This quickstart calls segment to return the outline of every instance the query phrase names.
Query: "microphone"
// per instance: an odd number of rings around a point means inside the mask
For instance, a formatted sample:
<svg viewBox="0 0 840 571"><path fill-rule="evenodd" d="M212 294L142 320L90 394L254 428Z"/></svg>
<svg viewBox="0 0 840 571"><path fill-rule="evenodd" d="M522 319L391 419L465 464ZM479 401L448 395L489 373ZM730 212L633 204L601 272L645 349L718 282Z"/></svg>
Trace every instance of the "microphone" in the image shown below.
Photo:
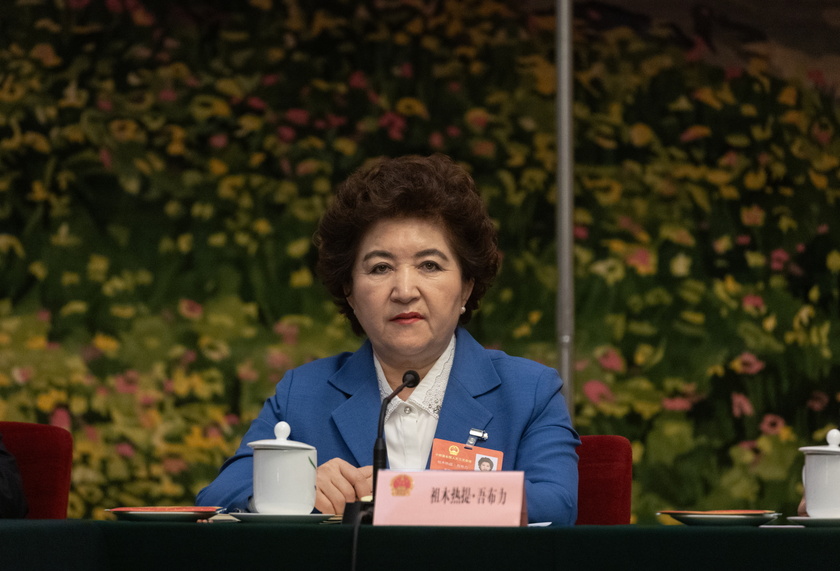
<svg viewBox="0 0 840 571"><path fill-rule="evenodd" d="M402 384L383 400L380 410L379 420L376 440L374 445L372 471L373 469L373 489L374 495L376 490L378 471L387 467L387 447L384 435L384 425L387 409L390 402L405 388L414 388L419 384L420 380L418 373L413 370L409 370L404 373Z"/></svg>
<svg viewBox="0 0 840 571"><path fill-rule="evenodd" d="M375 493L377 483L378 471L387 467L387 448L384 436L384 427L385 417L389 403L405 388L414 388L419 384L420 380L417 371L409 370L404 373L402 384L383 400L380 411L377 434L374 446L372 467L373 491ZM367 501L356 501L345 506L342 523L357 526L363 523L372 523L373 502Z"/></svg>

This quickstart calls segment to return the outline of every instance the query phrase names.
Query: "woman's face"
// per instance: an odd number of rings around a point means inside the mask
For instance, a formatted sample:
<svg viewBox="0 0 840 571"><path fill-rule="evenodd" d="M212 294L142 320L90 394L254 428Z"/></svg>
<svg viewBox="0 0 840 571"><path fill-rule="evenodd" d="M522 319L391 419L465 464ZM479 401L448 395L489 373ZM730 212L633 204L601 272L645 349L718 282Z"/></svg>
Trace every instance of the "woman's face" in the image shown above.
<svg viewBox="0 0 840 571"><path fill-rule="evenodd" d="M408 218L383 220L372 226L361 240L353 270L351 291L347 298L381 362L391 367L425 369L433 364L446 348L457 325L460 314L472 290L473 281L464 282L456 256L447 239L444 229L439 224L422 219Z"/></svg>

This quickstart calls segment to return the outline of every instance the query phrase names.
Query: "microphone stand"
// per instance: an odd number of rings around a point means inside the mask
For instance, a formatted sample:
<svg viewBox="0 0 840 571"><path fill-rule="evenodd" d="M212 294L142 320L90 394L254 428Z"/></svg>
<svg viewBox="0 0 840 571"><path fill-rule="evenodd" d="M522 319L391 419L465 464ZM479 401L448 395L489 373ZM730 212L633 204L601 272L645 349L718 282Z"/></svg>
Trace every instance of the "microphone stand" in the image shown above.
<svg viewBox="0 0 840 571"><path fill-rule="evenodd" d="M404 373L402 384L384 399L381 405L378 424L377 437L374 444L372 469L373 493L375 494L378 478L379 469L385 469L387 465L387 447L384 435L384 423L388 405L403 389L416 387L420 381L417 371L409 370ZM372 523L374 501L356 501L345 505L342 523L348 523L356 525L367 523Z"/></svg>

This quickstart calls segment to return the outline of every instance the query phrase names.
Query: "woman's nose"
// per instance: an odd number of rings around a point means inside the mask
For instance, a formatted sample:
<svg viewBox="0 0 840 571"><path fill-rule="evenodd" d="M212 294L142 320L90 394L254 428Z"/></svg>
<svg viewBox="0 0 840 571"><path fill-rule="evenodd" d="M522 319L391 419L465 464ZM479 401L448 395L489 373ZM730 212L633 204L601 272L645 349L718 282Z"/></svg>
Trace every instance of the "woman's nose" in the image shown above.
<svg viewBox="0 0 840 571"><path fill-rule="evenodd" d="M402 268L395 272L393 288L392 289L392 299L404 302L416 298L419 294L417 286L417 275L409 268Z"/></svg>

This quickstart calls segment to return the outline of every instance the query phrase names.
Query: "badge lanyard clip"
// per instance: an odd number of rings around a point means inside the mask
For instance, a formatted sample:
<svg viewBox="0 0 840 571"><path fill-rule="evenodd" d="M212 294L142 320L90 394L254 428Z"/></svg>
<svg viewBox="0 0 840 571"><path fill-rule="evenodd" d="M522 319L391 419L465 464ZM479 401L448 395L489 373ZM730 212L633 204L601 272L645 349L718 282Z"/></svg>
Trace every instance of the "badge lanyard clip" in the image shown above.
<svg viewBox="0 0 840 571"><path fill-rule="evenodd" d="M469 437L465 445L465 448L470 449L476 444L477 440L485 441L488 437L488 433L484 430L472 428L469 433Z"/></svg>

